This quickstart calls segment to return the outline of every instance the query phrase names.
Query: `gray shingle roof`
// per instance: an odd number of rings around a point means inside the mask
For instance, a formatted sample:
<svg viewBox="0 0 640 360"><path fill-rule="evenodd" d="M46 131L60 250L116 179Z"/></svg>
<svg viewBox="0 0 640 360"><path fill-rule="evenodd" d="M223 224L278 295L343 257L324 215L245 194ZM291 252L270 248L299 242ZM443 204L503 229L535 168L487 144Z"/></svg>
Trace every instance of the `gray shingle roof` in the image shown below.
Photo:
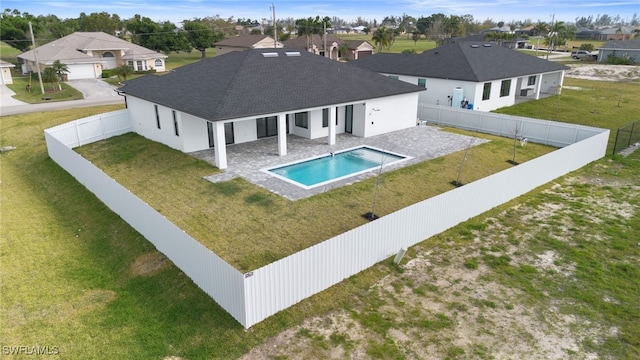
<svg viewBox="0 0 640 360"><path fill-rule="evenodd" d="M604 45L599 48L601 49L612 50L616 49L621 50L640 50L640 39L633 39L631 40L613 40L607 41Z"/></svg>
<svg viewBox="0 0 640 360"><path fill-rule="evenodd" d="M345 64L303 51L292 49L255 49L229 53L181 67L168 74L160 76L151 74L129 81L120 89L126 94L140 98L212 121L277 113L342 103L358 102L367 99L423 91L423 88L383 76L367 70ZM277 53L278 57L264 57L263 53ZM285 52L295 52L299 56L287 56Z"/></svg>
<svg viewBox="0 0 640 360"><path fill-rule="evenodd" d="M475 82L481 82L558 71L568 69L568 67L496 45L486 47L484 43L468 42L461 42L429 50L419 55L413 54L378 54L349 62L349 66L355 66L371 70L376 72L430 78L448 79Z"/></svg>

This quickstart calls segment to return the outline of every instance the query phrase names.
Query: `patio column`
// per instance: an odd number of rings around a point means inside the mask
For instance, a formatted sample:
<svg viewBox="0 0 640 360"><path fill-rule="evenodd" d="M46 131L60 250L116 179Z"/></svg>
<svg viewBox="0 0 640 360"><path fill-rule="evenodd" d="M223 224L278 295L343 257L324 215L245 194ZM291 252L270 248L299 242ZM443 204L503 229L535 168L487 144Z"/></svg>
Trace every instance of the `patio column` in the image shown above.
<svg viewBox="0 0 640 360"><path fill-rule="evenodd" d="M336 141L336 111L337 107L330 107L329 110L329 118L328 120L329 124L328 145L335 145Z"/></svg>
<svg viewBox="0 0 640 360"><path fill-rule="evenodd" d="M287 155L287 137L286 128L287 130L286 123L286 114L277 114L278 140L278 152L279 156L283 156Z"/></svg>
<svg viewBox="0 0 640 360"><path fill-rule="evenodd" d="M226 169L227 167L226 143L225 138L225 128L223 122L218 121L213 123L213 138L214 142L215 164L219 169Z"/></svg>

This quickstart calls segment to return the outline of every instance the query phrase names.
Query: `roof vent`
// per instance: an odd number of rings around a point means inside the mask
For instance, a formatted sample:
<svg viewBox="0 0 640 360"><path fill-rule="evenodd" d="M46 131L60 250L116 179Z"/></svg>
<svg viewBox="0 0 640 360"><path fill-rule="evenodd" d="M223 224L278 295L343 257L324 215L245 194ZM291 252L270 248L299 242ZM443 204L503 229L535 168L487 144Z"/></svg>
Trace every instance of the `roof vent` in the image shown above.
<svg viewBox="0 0 640 360"><path fill-rule="evenodd" d="M487 47L491 47L491 44L485 44L482 46Z"/></svg>
<svg viewBox="0 0 640 360"><path fill-rule="evenodd" d="M477 44L472 44L471 47L473 48L477 48L480 46Z"/></svg>
<svg viewBox="0 0 640 360"><path fill-rule="evenodd" d="M301 56L300 52L296 51L294 52L285 52L286 56L291 57L297 57Z"/></svg>
<svg viewBox="0 0 640 360"><path fill-rule="evenodd" d="M262 53L262 56L266 58L273 57L277 57L279 56L277 52L266 52Z"/></svg>

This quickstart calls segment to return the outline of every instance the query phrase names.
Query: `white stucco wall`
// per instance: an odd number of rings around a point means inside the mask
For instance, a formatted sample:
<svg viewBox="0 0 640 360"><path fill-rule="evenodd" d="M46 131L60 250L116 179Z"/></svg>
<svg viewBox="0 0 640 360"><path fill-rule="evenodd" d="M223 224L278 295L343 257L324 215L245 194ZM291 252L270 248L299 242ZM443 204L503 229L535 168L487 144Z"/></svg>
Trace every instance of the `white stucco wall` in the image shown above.
<svg viewBox="0 0 640 360"><path fill-rule="evenodd" d="M189 152L205 149L209 148L207 126L206 121L202 119L189 114L179 113L178 120L179 122L180 136L182 144L182 151Z"/></svg>
<svg viewBox="0 0 640 360"><path fill-rule="evenodd" d="M359 107L363 117L363 123L365 126L363 137L368 137L411 127L416 126L418 102L418 93L405 94L388 97L368 100L366 106L358 105L354 105L354 119L356 118L356 107ZM354 120L354 136L356 121Z"/></svg>
<svg viewBox="0 0 640 360"><path fill-rule="evenodd" d="M127 106L130 111L133 128L135 132L151 140L162 143L172 148L182 151L189 151L184 148L183 143L184 139L190 135L194 134L197 122L187 122L190 125L179 127L182 131L180 136L176 136L174 128L173 117L171 109L158 105L161 128L157 128L154 105L153 103L127 95ZM188 139L189 143L193 143L195 139ZM207 135L205 126L204 130L205 140ZM186 118L182 116L183 122ZM179 122L181 116L178 116Z"/></svg>
<svg viewBox="0 0 640 360"><path fill-rule="evenodd" d="M236 121L233 123L234 131L234 143L243 143L253 141L257 139L257 127L255 119L247 119L249 120Z"/></svg>

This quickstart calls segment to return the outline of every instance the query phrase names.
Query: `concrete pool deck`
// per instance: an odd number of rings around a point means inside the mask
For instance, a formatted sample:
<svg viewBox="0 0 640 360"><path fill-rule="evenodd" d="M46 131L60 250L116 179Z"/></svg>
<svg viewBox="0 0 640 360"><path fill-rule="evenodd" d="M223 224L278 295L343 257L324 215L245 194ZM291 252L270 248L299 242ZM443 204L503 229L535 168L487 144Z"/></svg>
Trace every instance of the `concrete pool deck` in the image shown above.
<svg viewBox="0 0 640 360"><path fill-rule="evenodd" d="M228 168L219 173L204 177L213 183L226 181L239 177L293 201L309 197L336 188L349 185L378 174L377 168L367 172L310 189L306 189L263 172L262 169L290 163L309 158L364 145L406 156L410 159L383 167L383 173L465 149L470 144L470 137L443 131L437 126L417 126L410 128L367 138L356 137L349 134L338 134L336 140L336 145L328 146L326 137L311 140L292 135L287 135L287 156L278 156L277 136L246 143L227 145L227 158ZM191 153L191 155L211 163L215 164L213 148ZM486 142L487 140L478 138L473 142L473 146Z"/></svg>

